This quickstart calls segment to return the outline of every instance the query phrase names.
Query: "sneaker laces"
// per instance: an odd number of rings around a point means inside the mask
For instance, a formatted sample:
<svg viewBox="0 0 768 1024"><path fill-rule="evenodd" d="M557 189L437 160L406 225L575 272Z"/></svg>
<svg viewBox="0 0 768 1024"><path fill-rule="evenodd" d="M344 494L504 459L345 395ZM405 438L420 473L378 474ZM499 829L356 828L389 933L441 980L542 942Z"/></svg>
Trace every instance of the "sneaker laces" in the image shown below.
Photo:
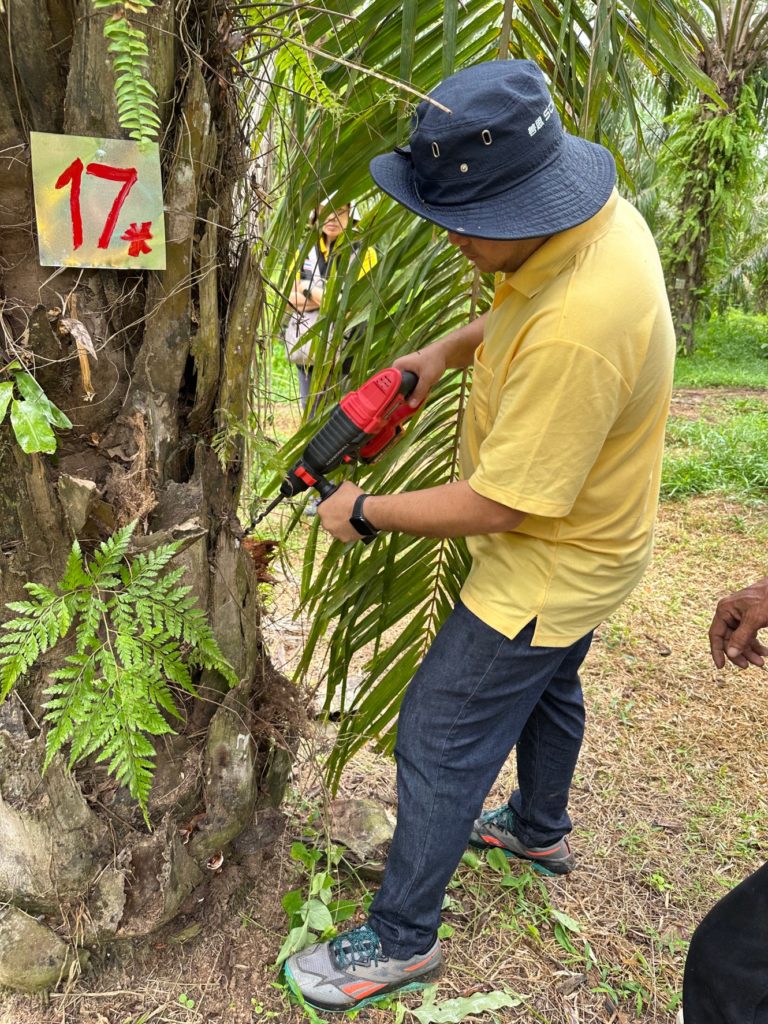
<svg viewBox="0 0 768 1024"><path fill-rule="evenodd" d="M486 812L481 815L481 821L486 824L491 823L504 830L514 835L515 814L510 805L506 804L496 809Z"/></svg>
<svg viewBox="0 0 768 1024"><path fill-rule="evenodd" d="M384 954L378 934L368 925L363 925L343 933L330 942L331 951L341 970L350 966L353 970L358 966L369 966L372 962L377 965L381 962L386 962L389 958Z"/></svg>

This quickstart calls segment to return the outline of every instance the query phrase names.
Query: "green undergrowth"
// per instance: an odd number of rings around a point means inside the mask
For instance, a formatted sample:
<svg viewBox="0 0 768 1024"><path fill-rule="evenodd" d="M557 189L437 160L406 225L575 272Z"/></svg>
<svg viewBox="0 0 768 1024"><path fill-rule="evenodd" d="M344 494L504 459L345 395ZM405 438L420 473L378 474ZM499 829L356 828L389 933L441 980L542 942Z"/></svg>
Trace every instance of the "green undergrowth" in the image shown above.
<svg viewBox="0 0 768 1024"><path fill-rule="evenodd" d="M737 387L754 388L768 387L768 316L743 314L737 311L730 311L712 319L696 331L696 348L692 355L678 355L675 368L675 388Z"/></svg>
<svg viewBox="0 0 768 1024"><path fill-rule="evenodd" d="M703 409L700 417L694 420L681 417L672 417L669 422L661 491L663 499L679 499L718 491L732 498L768 501L768 403L760 399L736 399Z"/></svg>
<svg viewBox="0 0 768 1024"><path fill-rule="evenodd" d="M508 1007L525 1007L535 1020L550 1020L536 1011L534 994L510 987L508 970L499 962L498 949L515 948L523 963L546 962L559 978L573 979L589 998L640 1017L659 999L667 1012L675 1009L679 999L676 976L685 947L665 950L659 934L648 935L629 961L603 940L602 932L587 920L578 920L562 909L562 895L556 885L553 889L527 865L509 861L498 849L481 853L468 850L448 887L444 902L439 935L466 998L448 1000L442 986L432 986L420 996L409 995L405 1005L396 993L374 1004L383 1014L376 1020L415 1021L424 1024L474 1019L473 1013L488 1012L490 1021L508 1020L493 1011ZM367 908L372 895L360 878L337 871L341 850L331 844L324 849L293 843L290 857L303 868L298 887L285 894L282 901L286 916L286 932L276 966L311 941L326 941L356 922L351 919L358 907ZM292 989L289 996L304 1010L305 1019L317 1024L317 1016Z"/></svg>

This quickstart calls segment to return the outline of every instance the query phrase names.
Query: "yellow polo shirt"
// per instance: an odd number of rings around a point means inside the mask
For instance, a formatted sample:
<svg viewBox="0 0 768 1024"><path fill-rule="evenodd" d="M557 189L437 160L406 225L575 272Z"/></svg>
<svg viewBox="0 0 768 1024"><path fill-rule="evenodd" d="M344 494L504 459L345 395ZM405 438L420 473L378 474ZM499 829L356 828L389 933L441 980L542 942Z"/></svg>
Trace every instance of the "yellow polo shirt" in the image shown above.
<svg viewBox="0 0 768 1024"><path fill-rule="evenodd" d="M614 611L640 579L650 557L675 351L675 338L658 253L649 229L635 209L615 192L604 207L588 222L551 237L516 272L498 276L494 301L474 363L473 381L462 436L462 471L474 491L528 515L515 532L468 537L472 566L461 594L465 605L487 624L511 638L535 616L534 646L564 647L577 640Z"/></svg>

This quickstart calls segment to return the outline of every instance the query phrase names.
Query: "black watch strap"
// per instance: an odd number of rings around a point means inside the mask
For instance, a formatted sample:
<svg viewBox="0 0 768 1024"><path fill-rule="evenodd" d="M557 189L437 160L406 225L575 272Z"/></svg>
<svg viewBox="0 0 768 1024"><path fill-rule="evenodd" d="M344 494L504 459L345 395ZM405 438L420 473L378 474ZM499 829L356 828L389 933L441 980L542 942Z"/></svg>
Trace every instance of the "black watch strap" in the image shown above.
<svg viewBox="0 0 768 1024"><path fill-rule="evenodd" d="M351 516L349 522L363 538L373 538L377 536L379 532L365 517L363 510L363 506L366 498L370 496L366 493L362 493L356 498Z"/></svg>

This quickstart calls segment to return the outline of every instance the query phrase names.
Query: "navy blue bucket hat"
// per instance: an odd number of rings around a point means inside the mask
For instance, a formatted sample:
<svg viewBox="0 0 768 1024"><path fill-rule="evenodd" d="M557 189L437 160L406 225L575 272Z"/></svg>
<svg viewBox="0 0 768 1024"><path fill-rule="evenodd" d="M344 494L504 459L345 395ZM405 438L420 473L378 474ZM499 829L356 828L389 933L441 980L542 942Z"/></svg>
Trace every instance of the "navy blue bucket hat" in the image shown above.
<svg viewBox="0 0 768 1024"><path fill-rule="evenodd" d="M606 204L616 181L614 158L604 147L565 133L541 71L532 60L504 60L479 64L456 73L438 85L429 95L451 113L425 100L420 103L414 115L410 145L372 159L369 170L380 188L408 209L449 231L485 239L522 239L553 234L587 221Z"/></svg>

